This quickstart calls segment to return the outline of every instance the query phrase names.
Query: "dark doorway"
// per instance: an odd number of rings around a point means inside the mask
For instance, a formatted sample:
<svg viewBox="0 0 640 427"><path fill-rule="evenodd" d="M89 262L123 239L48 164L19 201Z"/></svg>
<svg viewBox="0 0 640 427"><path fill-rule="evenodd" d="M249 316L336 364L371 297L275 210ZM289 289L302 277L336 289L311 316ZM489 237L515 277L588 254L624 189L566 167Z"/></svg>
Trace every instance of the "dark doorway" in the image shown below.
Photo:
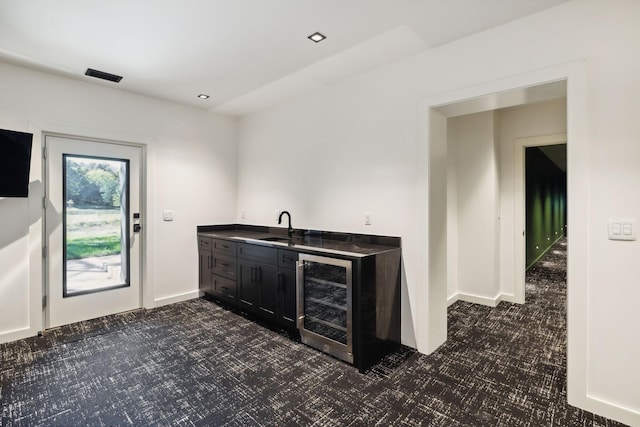
<svg viewBox="0 0 640 427"><path fill-rule="evenodd" d="M566 223L567 211L566 144L559 144L534 147L527 147L525 153L525 171L526 205L525 210L526 266L527 270L536 263L553 245L567 233Z"/></svg>

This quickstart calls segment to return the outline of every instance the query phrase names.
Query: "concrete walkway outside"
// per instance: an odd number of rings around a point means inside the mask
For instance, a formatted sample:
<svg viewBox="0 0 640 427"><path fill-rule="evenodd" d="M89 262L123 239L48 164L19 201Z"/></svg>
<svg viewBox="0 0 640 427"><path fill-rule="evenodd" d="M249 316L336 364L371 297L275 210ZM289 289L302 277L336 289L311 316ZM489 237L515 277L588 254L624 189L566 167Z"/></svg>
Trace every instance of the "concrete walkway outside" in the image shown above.
<svg viewBox="0 0 640 427"><path fill-rule="evenodd" d="M67 261L67 291L71 293L97 289L122 284L121 273L121 255L110 255L112 256L94 257Z"/></svg>

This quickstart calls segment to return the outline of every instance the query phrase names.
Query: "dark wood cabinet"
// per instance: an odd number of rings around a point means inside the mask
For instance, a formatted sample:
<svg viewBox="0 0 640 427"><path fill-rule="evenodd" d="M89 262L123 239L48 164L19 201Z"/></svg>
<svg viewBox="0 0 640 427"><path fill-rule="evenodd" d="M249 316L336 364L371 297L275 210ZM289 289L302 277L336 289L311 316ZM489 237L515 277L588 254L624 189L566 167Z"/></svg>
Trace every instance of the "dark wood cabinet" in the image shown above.
<svg viewBox="0 0 640 427"><path fill-rule="evenodd" d="M278 296L277 291L278 282L277 267L263 264L256 265L257 271L258 309L261 315L271 320L275 320L277 309Z"/></svg>
<svg viewBox="0 0 640 427"><path fill-rule="evenodd" d="M236 277L237 273L236 260L236 250L237 244L226 240L213 238L211 241L211 295L231 305L237 304L237 288Z"/></svg>
<svg viewBox="0 0 640 427"><path fill-rule="evenodd" d="M304 231L304 245L298 236L294 244L280 233L273 233L269 227L237 225L203 226L198 228L200 289L223 305L240 310L246 315L266 321L269 325L285 328L306 343L351 363L363 372L400 342L401 326L400 309L401 249L399 237L360 235L312 230ZM327 340L311 342L309 332L314 332ZM341 343L345 341L346 349L329 346L328 341Z"/></svg>
<svg viewBox="0 0 640 427"><path fill-rule="evenodd" d="M278 280L276 263L277 249L258 245L244 244L238 244L238 303L240 307L261 315L271 320L275 320L277 309L277 292Z"/></svg>
<svg viewBox="0 0 640 427"><path fill-rule="evenodd" d="M231 280L236 280L236 259L226 255L222 255L215 253L213 255L212 267L213 273Z"/></svg>
<svg viewBox="0 0 640 427"><path fill-rule="evenodd" d="M278 271L278 277L277 296L278 294L276 320L283 326L289 328L297 328L296 268L298 257L298 252L284 249L278 249L277 253Z"/></svg>
<svg viewBox="0 0 640 427"><path fill-rule="evenodd" d="M246 309L254 310L258 303L258 298L256 281L255 277L256 275L255 264L250 261L244 261L240 260L238 264L238 281L237 279L238 288L237 293L239 306Z"/></svg>
<svg viewBox="0 0 640 427"><path fill-rule="evenodd" d="M202 291L206 294L211 294L212 290L212 263L211 240L210 238L203 237L199 237L199 290Z"/></svg>
<svg viewBox="0 0 640 427"><path fill-rule="evenodd" d="M296 287L296 273L295 269L279 268L278 273L277 310L276 317L278 322L282 325L290 329L297 328L297 322L296 324L297 314Z"/></svg>
<svg viewBox="0 0 640 427"><path fill-rule="evenodd" d="M231 306L236 307L285 328L292 330L297 328L296 318L297 310L296 287L296 264L299 253L291 250L279 249L264 245L235 242L228 240L199 236L200 268L200 289L209 295Z"/></svg>

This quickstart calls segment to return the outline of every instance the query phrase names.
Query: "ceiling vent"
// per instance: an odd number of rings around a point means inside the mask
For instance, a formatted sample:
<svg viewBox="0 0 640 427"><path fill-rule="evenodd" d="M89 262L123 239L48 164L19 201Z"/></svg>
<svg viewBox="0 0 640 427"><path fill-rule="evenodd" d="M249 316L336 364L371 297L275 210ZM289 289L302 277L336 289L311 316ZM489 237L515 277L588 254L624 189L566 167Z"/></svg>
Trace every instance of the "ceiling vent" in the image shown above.
<svg viewBox="0 0 640 427"><path fill-rule="evenodd" d="M121 81L123 77L121 76L116 75L97 70L89 68L85 71L85 75L117 83Z"/></svg>

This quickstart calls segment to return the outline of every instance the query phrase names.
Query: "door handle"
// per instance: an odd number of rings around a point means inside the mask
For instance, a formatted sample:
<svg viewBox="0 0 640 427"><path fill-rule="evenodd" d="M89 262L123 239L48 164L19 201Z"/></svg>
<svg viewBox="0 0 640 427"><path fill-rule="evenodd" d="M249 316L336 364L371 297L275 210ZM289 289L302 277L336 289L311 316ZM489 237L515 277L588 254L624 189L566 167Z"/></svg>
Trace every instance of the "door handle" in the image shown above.
<svg viewBox="0 0 640 427"><path fill-rule="evenodd" d="M133 227L133 231L134 233L138 233L140 232L142 227L141 226L140 224L134 224Z"/></svg>

